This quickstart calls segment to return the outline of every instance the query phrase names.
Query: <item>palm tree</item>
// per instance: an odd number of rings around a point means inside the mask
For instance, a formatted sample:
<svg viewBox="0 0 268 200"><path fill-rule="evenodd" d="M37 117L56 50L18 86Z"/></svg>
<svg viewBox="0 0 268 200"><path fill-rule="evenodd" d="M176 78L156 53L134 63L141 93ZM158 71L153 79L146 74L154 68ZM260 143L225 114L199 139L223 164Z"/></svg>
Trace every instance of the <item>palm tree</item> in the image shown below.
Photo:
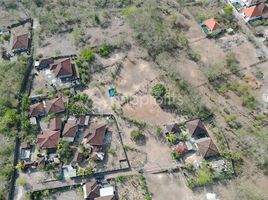
<svg viewBox="0 0 268 200"><path fill-rule="evenodd" d="M185 132L183 133L181 133L180 138L180 140L185 141L187 141L189 138L189 134Z"/></svg>
<svg viewBox="0 0 268 200"><path fill-rule="evenodd" d="M167 137L167 141L170 143L175 143L177 139L176 135L175 134L171 132L172 133L168 133L166 137Z"/></svg>

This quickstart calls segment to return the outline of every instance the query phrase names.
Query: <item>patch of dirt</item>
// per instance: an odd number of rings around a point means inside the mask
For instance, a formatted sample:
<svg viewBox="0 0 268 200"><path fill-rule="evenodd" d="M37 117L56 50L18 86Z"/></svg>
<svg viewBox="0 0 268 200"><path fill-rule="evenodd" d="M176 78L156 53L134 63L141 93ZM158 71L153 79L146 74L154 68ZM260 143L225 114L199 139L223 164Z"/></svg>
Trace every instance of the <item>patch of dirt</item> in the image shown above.
<svg viewBox="0 0 268 200"><path fill-rule="evenodd" d="M127 176L123 178L123 180L116 183L118 195L121 198L119 199L130 200L138 200L145 199L144 195L144 191L141 186L139 176Z"/></svg>
<svg viewBox="0 0 268 200"><path fill-rule="evenodd" d="M125 116L132 119L137 119L137 120L145 122L152 125L161 125L166 124L170 122L174 119L173 115L162 110L162 109L156 101L151 95L134 95L134 100L124 106L123 109L124 116Z"/></svg>
<svg viewBox="0 0 268 200"><path fill-rule="evenodd" d="M161 200L168 199L173 200L177 199L186 200L205 200L205 196L203 193L199 194L194 194L192 190L187 187L184 179L180 173L173 173L171 174L163 173L161 174L148 174L146 175L146 179L148 186L149 190L152 194L152 199L157 200Z"/></svg>
<svg viewBox="0 0 268 200"><path fill-rule="evenodd" d="M132 95L136 92L138 91L145 85L154 79L159 75L152 65L153 64L142 60L137 60L132 58L128 58L124 60L123 67L120 74L120 79L116 82L117 88L119 92L124 94L125 95Z"/></svg>
<svg viewBox="0 0 268 200"><path fill-rule="evenodd" d="M64 33L66 34L62 34L54 35L50 37L45 37L45 39L41 41L43 45L39 45L37 49L36 50L36 55L42 54L44 58L49 57L53 57L59 55L68 55L75 54L76 52L75 46L74 46L72 37L70 33Z"/></svg>

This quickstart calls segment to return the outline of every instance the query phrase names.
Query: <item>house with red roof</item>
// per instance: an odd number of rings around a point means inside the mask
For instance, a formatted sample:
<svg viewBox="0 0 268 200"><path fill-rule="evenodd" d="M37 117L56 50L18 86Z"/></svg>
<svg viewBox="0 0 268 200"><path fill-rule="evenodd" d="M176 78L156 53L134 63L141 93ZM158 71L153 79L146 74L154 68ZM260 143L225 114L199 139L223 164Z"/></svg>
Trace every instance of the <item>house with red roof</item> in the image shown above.
<svg viewBox="0 0 268 200"><path fill-rule="evenodd" d="M245 6L248 7L254 6L260 4L258 3L262 3L265 1L263 0L241 0L240 3Z"/></svg>
<svg viewBox="0 0 268 200"><path fill-rule="evenodd" d="M195 141L195 142L197 146L198 151L201 156L206 159L209 158L214 157L218 155L219 155L219 151L217 147L211 138L207 137L206 138L202 138Z"/></svg>
<svg viewBox="0 0 268 200"><path fill-rule="evenodd" d="M54 118L50 120L48 128L51 130L55 131L59 131L57 130L61 131L62 127L62 122L61 118L57 117Z"/></svg>
<svg viewBox="0 0 268 200"><path fill-rule="evenodd" d="M65 111L65 107L64 102L62 98L63 97L59 97L48 101L46 101L44 106L47 113L48 114L56 114L61 113Z"/></svg>
<svg viewBox="0 0 268 200"><path fill-rule="evenodd" d="M241 13L242 16L245 21L248 22L254 20L261 19L262 17L262 10L258 8L260 7L256 6L251 6L253 7L244 8Z"/></svg>
<svg viewBox="0 0 268 200"><path fill-rule="evenodd" d="M97 123L91 123L89 127L87 127L84 131L84 139L83 137L82 143L86 148L89 147L93 147L94 149L94 151L98 151L102 148L104 141L105 135L107 131L107 125L105 124L100 124L96 122Z"/></svg>
<svg viewBox="0 0 268 200"><path fill-rule="evenodd" d="M100 185L94 180L92 180L88 182L83 185L84 200L85 199L94 200L95 198L100 197Z"/></svg>
<svg viewBox="0 0 268 200"><path fill-rule="evenodd" d="M29 112L29 116L32 117L41 117L45 115L46 113L43 102L40 102L30 105Z"/></svg>
<svg viewBox="0 0 268 200"><path fill-rule="evenodd" d="M64 59L53 60L55 61L51 64L50 65L50 70L54 72L56 76L56 77L61 78L65 78L72 77L74 74L73 64L71 62L71 58L62 58Z"/></svg>
<svg viewBox="0 0 268 200"><path fill-rule="evenodd" d="M185 126L187 130L188 134L189 132L190 137L197 139L205 137L209 136L208 135L208 133L203 123L200 119L195 119L193 120L187 121L185 124Z"/></svg>
<svg viewBox="0 0 268 200"><path fill-rule="evenodd" d="M40 146L41 149L45 149L51 151L57 150L56 149L59 143L60 137L60 131L44 130L41 135L38 135L36 140L36 144Z"/></svg>
<svg viewBox="0 0 268 200"><path fill-rule="evenodd" d="M209 18L211 19L208 19L204 21L203 22L201 25L201 26L203 30L207 35L216 34L216 35L222 32L223 28L222 30L223 27L213 18Z"/></svg>
<svg viewBox="0 0 268 200"><path fill-rule="evenodd" d="M14 54L15 53L21 52L28 51L29 45L30 34L28 33L24 33L26 34L17 35L13 35L11 39L12 43L11 46L11 50Z"/></svg>
<svg viewBox="0 0 268 200"><path fill-rule="evenodd" d="M78 129L78 124L72 123L66 123L63 130L62 135L62 139L69 142L74 142L75 138L77 137Z"/></svg>

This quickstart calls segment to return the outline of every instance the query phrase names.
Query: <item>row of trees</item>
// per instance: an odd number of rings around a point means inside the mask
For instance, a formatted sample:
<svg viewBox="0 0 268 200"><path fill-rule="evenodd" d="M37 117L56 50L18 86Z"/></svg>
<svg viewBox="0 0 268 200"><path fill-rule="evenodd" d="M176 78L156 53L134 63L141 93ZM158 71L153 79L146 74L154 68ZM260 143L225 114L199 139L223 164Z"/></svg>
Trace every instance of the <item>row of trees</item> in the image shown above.
<svg viewBox="0 0 268 200"><path fill-rule="evenodd" d="M20 122L21 116L17 114L16 110L18 94L22 84L23 79L27 69L28 63L28 56L19 56L17 61L4 61L0 62L0 110L0 132L1 136L0 153L0 182L3 183L0 187L0 199L5 199L6 194L7 192L5 188L9 182L13 171L13 160L14 140L17 133L16 126ZM27 122L22 120L21 123L22 127L26 129L28 127ZM23 106L27 107L26 106L23 102Z"/></svg>

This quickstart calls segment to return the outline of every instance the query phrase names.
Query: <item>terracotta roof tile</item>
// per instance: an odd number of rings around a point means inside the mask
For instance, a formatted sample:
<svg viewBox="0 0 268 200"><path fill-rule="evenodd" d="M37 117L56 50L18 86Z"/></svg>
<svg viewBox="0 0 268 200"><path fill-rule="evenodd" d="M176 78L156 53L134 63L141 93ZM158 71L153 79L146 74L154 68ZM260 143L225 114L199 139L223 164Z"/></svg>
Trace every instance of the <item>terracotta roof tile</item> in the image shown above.
<svg viewBox="0 0 268 200"><path fill-rule="evenodd" d="M95 180L91 180L91 181L86 183L85 185L86 191L85 195L87 198L88 199L92 199L96 198L100 196L100 187L96 181Z"/></svg>
<svg viewBox="0 0 268 200"><path fill-rule="evenodd" d="M28 36L29 34L27 33L25 34L15 36L17 35L14 35L14 37L12 46L12 50L19 49L27 49L28 47L29 40Z"/></svg>
<svg viewBox="0 0 268 200"><path fill-rule="evenodd" d="M104 141L105 134L107 129L107 125L105 124L91 123L89 127L85 129L85 134L84 138L83 143L92 145L93 146L102 146Z"/></svg>
<svg viewBox="0 0 268 200"><path fill-rule="evenodd" d="M214 31L221 28L221 26L215 19L211 18L212 19L208 19L203 22L211 31Z"/></svg>
<svg viewBox="0 0 268 200"><path fill-rule="evenodd" d="M46 102L46 110L48 114L54 113L58 113L66 111L65 110L65 108L64 103L62 97L58 97L60 98L53 99L49 101Z"/></svg>
<svg viewBox="0 0 268 200"><path fill-rule="evenodd" d="M207 135L207 131L203 123L200 119L194 119L196 120L187 121L185 125L188 130L191 137L198 137L200 135Z"/></svg>
<svg viewBox="0 0 268 200"><path fill-rule="evenodd" d="M253 7L246 8L241 11L246 15L244 16L251 17L257 17L262 15L262 13L260 9L256 6L251 6Z"/></svg>
<svg viewBox="0 0 268 200"><path fill-rule="evenodd" d="M41 102L31 105L30 106L29 116L31 117L35 117L38 116L43 115L45 114L45 110L42 102Z"/></svg>
<svg viewBox="0 0 268 200"><path fill-rule="evenodd" d="M67 58L59 60L52 64L51 65L50 69L54 71L57 77L66 76L72 76L73 74L73 67L71 61L71 59L70 58Z"/></svg>
<svg viewBox="0 0 268 200"><path fill-rule="evenodd" d="M72 137L72 138L76 137L78 129L78 125L76 124L66 123L64 127L64 129L62 133L62 136L65 137Z"/></svg>
<svg viewBox="0 0 268 200"><path fill-rule="evenodd" d="M40 145L40 147L45 149L56 148L59 142L60 138L60 131L45 130L42 134L37 136L36 144Z"/></svg>
<svg viewBox="0 0 268 200"><path fill-rule="evenodd" d="M49 129L52 130L61 130L62 126L62 122L61 118L57 117L52 119L51 118L49 125Z"/></svg>
<svg viewBox="0 0 268 200"><path fill-rule="evenodd" d="M213 139L206 137L208 138L204 138L197 140L196 139L196 143L198 147L199 151L200 154L205 158L211 157L219 154L219 152L216 146L212 140Z"/></svg>

